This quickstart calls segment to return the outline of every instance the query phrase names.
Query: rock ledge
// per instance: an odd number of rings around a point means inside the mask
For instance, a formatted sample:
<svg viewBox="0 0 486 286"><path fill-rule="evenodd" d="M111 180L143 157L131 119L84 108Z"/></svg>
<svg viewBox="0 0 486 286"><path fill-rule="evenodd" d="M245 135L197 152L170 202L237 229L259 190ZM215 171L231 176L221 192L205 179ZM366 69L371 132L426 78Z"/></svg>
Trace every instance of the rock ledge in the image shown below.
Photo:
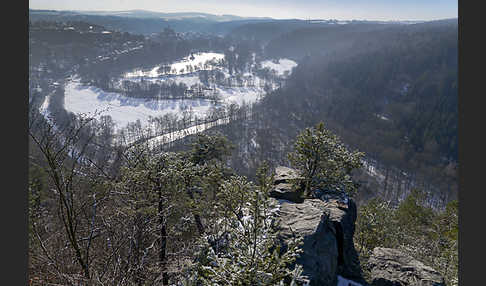
<svg viewBox="0 0 486 286"><path fill-rule="evenodd" d="M444 278L435 270L401 251L396 249L376 247L368 261L367 266L371 271L371 286L444 286L445 286Z"/></svg>

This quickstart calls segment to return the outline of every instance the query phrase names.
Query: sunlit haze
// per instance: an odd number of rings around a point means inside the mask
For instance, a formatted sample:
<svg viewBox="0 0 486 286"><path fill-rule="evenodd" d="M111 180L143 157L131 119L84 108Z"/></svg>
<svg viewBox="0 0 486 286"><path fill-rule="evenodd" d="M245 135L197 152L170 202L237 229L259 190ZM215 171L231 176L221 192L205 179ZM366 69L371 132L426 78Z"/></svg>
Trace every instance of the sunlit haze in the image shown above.
<svg viewBox="0 0 486 286"><path fill-rule="evenodd" d="M250 0L230 0L222 1L208 0L204 1L188 0L184 1L176 0L82 0L29 0L29 9L101 11L118 11L138 9L160 12L201 12L219 15L226 14L248 17L269 17L277 19L290 18L306 19L371 20L432 20L450 18L456 18L458 11L458 2L453 0L430 0L426 1L406 0L387 1L383 0L320 0L268 0L264 1Z"/></svg>

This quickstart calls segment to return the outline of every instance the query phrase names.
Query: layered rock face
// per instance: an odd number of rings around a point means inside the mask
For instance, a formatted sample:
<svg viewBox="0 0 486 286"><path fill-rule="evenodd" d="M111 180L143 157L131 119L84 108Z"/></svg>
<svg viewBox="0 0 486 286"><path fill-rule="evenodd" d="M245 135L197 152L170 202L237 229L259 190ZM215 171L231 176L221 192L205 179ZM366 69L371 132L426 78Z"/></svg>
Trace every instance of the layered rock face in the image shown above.
<svg viewBox="0 0 486 286"><path fill-rule="evenodd" d="M272 192L272 196L277 197L276 203L278 207L279 224L281 228L281 238L284 244L296 235L304 237L303 252L295 263L303 265L303 274L309 278L311 285L336 285L338 275L364 284L362 277L358 256L353 243L354 228L357 212L355 203L350 199L343 202L341 198L329 196L326 200L314 199L289 200L283 198L281 192ZM276 188L282 184L290 184L285 179L297 174L284 168L277 168L274 184ZM289 188L286 192L286 198L298 197L298 194L291 194L299 191ZM283 176L278 171L282 171L290 175Z"/></svg>
<svg viewBox="0 0 486 286"><path fill-rule="evenodd" d="M304 237L303 252L295 262L303 266L303 274L308 277L312 285L336 285L338 262L338 247L333 226L330 224L320 201L315 200L306 200L302 203L295 203L287 201L279 201L279 224L281 228L281 237L284 245L296 235Z"/></svg>
<svg viewBox="0 0 486 286"><path fill-rule="evenodd" d="M371 275L372 279L371 284L373 286L403 286L407 285L420 286L446 286L443 277L435 270L425 265L421 262L416 260L410 256L396 249L384 248L377 247L373 250L373 254L368 261L367 266L371 271Z"/></svg>
<svg viewBox="0 0 486 286"><path fill-rule="evenodd" d="M300 185L295 186L293 183L303 178L299 175L297 171L293 169L281 166L278 166L275 171L274 183L274 187L270 194L273 198L288 200L294 202L302 203L304 199L303 200L302 196L303 191Z"/></svg>
<svg viewBox="0 0 486 286"><path fill-rule="evenodd" d="M297 171L286 167L277 167L274 179L274 188L270 194L278 208L279 225L281 229L280 237L284 246L295 236L303 236L304 243L302 247L303 251L296 262L303 266L303 273L308 279L310 285L337 286L363 286L369 284L362 278L362 272L357 252L354 247L353 240L357 215L357 209L354 201L342 193L318 190L312 190L313 199L302 198L302 187L298 182L302 178ZM375 248L366 266L371 270L372 282L371 286L445 286L443 278L438 272L398 250L385 248Z"/></svg>

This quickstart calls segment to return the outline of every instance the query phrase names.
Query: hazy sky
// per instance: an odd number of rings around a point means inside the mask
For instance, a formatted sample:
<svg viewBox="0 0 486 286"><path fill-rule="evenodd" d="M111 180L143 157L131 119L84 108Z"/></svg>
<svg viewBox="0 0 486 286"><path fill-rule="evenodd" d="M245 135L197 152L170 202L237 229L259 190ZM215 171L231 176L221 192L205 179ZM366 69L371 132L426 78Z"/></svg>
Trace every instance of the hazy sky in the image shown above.
<svg viewBox="0 0 486 286"><path fill-rule="evenodd" d="M217 0L93 0L29 0L29 9L77 10L106 10L115 11L139 9L163 12L202 12L214 14L229 14L241 16L251 16L281 18L345 19L392 20L429 20L449 18L457 18L458 6L457 0Z"/></svg>

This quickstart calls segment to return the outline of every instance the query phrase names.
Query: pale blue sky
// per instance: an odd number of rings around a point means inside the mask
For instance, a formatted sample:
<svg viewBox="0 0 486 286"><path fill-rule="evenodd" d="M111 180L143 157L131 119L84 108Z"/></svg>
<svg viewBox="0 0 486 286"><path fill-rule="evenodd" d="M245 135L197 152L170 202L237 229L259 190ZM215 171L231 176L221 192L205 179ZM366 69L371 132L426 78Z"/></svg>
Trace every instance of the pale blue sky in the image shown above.
<svg viewBox="0 0 486 286"><path fill-rule="evenodd" d="M343 19L390 20L430 20L450 18L456 18L458 11L458 0L321 0L211 0L29 0L29 9L77 10L104 10L115 11L139 9L163 12L202 12L214 14L230 14L244 16L273 17L278 19L285 18Z"/></svg>

